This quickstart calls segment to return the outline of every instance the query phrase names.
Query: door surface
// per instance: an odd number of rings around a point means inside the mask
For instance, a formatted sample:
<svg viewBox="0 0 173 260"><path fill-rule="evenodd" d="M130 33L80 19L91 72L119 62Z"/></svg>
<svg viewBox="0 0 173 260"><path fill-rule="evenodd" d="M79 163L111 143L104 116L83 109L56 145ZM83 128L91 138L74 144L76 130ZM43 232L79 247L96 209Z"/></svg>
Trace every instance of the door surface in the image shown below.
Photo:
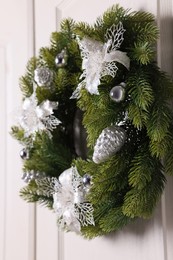
<svg viewBox="0 0 173 260"><path fill-rule="evenodd" d="M19 78L25 71L25 67L27 60L31 54L30 44L32 28L30 28L31 23L29 22L32 12L29 3L25 0L5 0L0 0L0 92L0 109L1 113L0 118L1 125L0 130L0 260L26 260L31 259L28 245L30 240L30 224L30 206L23 202L19 196L19 190L23 184L21 180L21 163L19 153L21 148L16 141L12 139L9 133L11 124L14 123L14 111L19 105L21 99L21 95L19 89Z"/></svg>
<svg viewBox="0 0 173 260"><path fill-rule="evenodd" d="M37 54L40 47L48 46L51 32L59 29L61 19L70 17L79 21L86 21L91 23L109 7L117 3L124 7L133 10L142 10L151 12L155 15L161 33L157 48L158 50L158 64L171 75L173 67L173 58L172 15L173 11L172 6L172 0L87 0L5 0L7 1L0 0L0 86L1 91L0 100L0 110L2 115L0 133L1 138L0 155L1 160L0 167L1 176L0 187L0 259L5 260L91 260L103 260L107 259L112 260L124 260L128 259L133 260L173 260L173 249L172 245L173 235L173 180L169 177L166 189L161 202L158 206L152 219L145 221L140 220L133 224L114 234L89 241L82 238L72 233L65 234L58 231L55 214L42 207L33 205L28 205L20 199L18 194L20 187L24 185L21 180L21 164L19 155L20 147L8 134L13 120L11 115L20 102L21 98L20 91L18 85L18 79L25 71L26 62L29 57Z"/></svg>
<svg viewBox="0 0 173 260"><path fill-rule="evenodd" d="M167 260L173 257L169 244L172 225L170 220L173 215L173 209L171 209L169 197L173 195L169 187L164 198L163 196L162 202L158 207L152 219L148 221L141 221L129 226L113 235L88 241L72 233L66 234L59 233L57 237L57 255L59 260L80 259L86 260L91 259L107 259L111 260L116 259L123 260L128 259L139 260L151 260L155 259L160 260ZM35 23L36 29L36 52L42 46L50 44L48 35L54 30L58 30L61 19L70 17L78 21L85 21L91 23L109 7L114 4L118 3L122 6L134 10L142 10L151 12L155 15L162 34L158 46L158 64L170 73L172 72L172 62L170 58L172 54L172 49L170 46L171 39L170 34L170 14L172 17L172 5L171 1L167 1L145 0L132 1L122 0L117 1L115 0L82 0L70 0L59 1L55 0L51 1L46 1L36 0L35 11L36 17ZM43 237L41 231L44 229L45 221L54 222L49 220L49 212L44 220L45 209L37 209L38 245L37 255L39 260L47 259L42 248L47 245L49 238ZM56 232L56 228L53 223L53 232ZM167 227L169 221L169 232ZM169 47L166 50L165 45ZM51 224L52 231L52 223Z"/></svg>

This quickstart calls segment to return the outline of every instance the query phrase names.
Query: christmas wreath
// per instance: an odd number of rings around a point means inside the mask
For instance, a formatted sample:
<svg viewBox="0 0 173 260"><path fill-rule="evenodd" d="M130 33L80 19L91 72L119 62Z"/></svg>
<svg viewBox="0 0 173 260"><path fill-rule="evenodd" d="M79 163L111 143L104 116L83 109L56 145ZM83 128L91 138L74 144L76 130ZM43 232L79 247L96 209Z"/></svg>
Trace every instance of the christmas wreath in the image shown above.
<svg viewBox="0 0 173 260"><path fill-rule="evenodd" d="M20 190L21 197L28 202L38 202L45 205L56 212L59 227L63 229L77 232L88 238L103 235L119 229L138 218L146 218L150 217L163 191L165 184L165 174L173 174L173 113L169 105L169 101L173 96L173 84L166 74L157 67L155 55L156 43L158 36L158 31L153 15L146 12L132 12L116 5L106 11L92 26L83 22L77 23L71 19L62 20L60 31L52 33L50 47L40 49L38 57L34 57L28 62L26 74L20 79L20 86L23 93L23 101L17 118L18 122L12 128L12 134L23 146L20 155L23 160L23 178L27 185Z"/></svg>

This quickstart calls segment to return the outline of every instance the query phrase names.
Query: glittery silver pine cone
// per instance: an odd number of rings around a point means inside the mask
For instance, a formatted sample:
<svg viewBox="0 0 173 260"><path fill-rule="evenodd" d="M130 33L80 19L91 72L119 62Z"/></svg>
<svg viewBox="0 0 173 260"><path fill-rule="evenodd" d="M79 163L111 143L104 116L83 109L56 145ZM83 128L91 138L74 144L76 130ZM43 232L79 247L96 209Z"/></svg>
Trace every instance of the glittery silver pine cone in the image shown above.
<svg viewBox="0 0 173 260"><path fill-rule="evenodd" d="M35 82L39 85L38 86L50 87L51 84L53 80L53 72L49 69L45 67L39 67L41 68L37 68L34 72L34 78Z"/></svg>
<svg viewBox="0 0 173 260"><path fill-rule="evenodd" d="M40 179L44 177L45 177L45 173L38 172L38 171L31 170L31 171L24 172L22 178L24 181L24 182L29 183L33 180Z"/></svg>
<svg viewBox="0 0 173 260"><path fill-rule="evenodd" d="M126 134L124 129L118 126L112 126L105 128L100 135L97 140L94 148L93 159L94 162L98 164L105 161L110 157L120 150L124 143L126 138Z"/></svg>

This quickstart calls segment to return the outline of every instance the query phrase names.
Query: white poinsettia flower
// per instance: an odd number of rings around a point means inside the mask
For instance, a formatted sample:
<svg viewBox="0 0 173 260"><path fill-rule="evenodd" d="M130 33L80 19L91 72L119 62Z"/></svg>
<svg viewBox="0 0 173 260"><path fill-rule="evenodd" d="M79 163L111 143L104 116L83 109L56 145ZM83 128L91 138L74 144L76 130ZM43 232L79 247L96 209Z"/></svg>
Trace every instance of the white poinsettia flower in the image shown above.
<svg viewBox="0 0 173 260"><path fill-rule="evenodd" d="M98 87L100 83L101 78L106 75L111 75L109 76L115 77L118 67L116 66L116 62L120 63L129 69L130 64L130 60L125 52L117 50L120 46L124 38L123 37L124 29L122 23L119 23L117 26L113 25L107 31L106 36L105 34L106 43L102 43L88 38L81 39L83 40L78 39L79 46L81 50L81 55L83 60L82 65L83 73L80 77L85 79L78 85L77 89L73 92L72 98L77 98L80 94L80 89L83 87L87 89L90 94L94 94L99 95Z"/></svg>
<svg viewBox="0 0 173 260"><path fill-rule="evenodd" d="M54 202L53 207L57 215L60 228L64 230L68 230L73 231L77 233L80 233L81 226L94 225L93 212L93 208L90 202L86 202L85 196L87 192L84 187L82 180L76 168L77 167L71 167L65 171L59 176L59 180L55 179L55 192L53 195Z"/></svg>
<svg viewBox="0 0 173 260"><path fill-rule="evenodd" d="M53 114L53 110L57 108L58 104L57 102L52 102L48 100L44 101L39 105L38 106L38 101L34 92L29 98L25 98L23 102L22 107L18 121L21 128L23 128L25 132L25 137L33 136L34 139L36 132L41 131L46 131L50 136L50 131L52 131L58 125L61 123Z"/></svg>

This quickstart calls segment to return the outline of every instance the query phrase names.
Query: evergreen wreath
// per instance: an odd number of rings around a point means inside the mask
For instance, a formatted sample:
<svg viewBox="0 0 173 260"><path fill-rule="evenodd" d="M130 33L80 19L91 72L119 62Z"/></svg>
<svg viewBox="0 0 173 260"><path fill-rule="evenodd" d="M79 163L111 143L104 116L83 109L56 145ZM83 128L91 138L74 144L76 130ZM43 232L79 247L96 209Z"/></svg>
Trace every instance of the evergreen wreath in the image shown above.
<svg viewBox="0 0 173 260"><path fill-rule="evenodd" d="M92 26L83 22L77 23L71 19L62 20L60 31L52 33L50 48L41 48L38 57L34 57L28 62L26 74L20 79L20 86L23 93L23 102L18 115L18 122L12 128L12 134L23 146L20 155L23 160L23 178L26 183L25 187L21 189L20 194L26 202L38 202L45 205L56 212L59 226L63 229L77 232L88 238L103 235L119 229L138 218L149 219L164 189L165 183L165 174L173 175L173 113L169 105L169 100L173 98L173 84L166 74L159 69L155 60L156 42L159 34L153 14L145 12L131 12L115 5L98 18Z"/></svg>

